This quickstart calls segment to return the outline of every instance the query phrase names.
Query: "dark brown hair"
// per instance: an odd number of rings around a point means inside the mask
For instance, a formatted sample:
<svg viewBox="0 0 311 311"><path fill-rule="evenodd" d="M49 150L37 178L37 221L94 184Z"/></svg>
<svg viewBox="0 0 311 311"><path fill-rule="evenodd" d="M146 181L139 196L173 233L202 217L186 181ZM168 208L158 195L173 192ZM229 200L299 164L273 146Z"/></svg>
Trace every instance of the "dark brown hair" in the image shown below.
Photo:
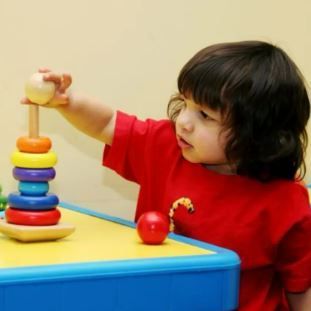
<svg viewBox="0 0 311 311"><path fill-rule="evenodd" d="M303 179L306 169L304 159L308 140L306 127L310 114L310 104L303 77L296 65L284 51L278 47L265 42L255 41L239 42L218 44L210 46L200 51L189 60L182 69L178 78L178 89L179 93L172 97L168 106L168 115L171 120L175 120L181 108L180 95L190 98L196 103L221 112L225 120L225 128L229 130L229 139L225 151L229 161L237 164L237 174L246 175L264 181L280 178L291 179Z"/></svg>

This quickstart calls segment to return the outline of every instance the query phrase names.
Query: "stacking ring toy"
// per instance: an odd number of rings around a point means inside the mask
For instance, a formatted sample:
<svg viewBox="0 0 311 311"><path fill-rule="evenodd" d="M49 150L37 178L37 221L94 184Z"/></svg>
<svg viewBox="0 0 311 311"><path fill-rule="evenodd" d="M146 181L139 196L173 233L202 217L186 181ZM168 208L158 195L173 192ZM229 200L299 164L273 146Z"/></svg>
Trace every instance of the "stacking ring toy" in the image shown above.
<svg viewBox="0 0 311 311"><path fill-rule="evenodd" d="M28 168L48 168L52 167L56 164L57 160L57 157L55 153L51 151L47 153L27 153L16 151L12 153L11 159L12 163L17 167Z"/></svg>
<svg viewBox="0 0 311 311"><path fill-rule="evenodd" d="M16 140L16 145L18 149L20 152L33 153L47 153L51 148L52 144L51 140L47 137L32 137L22 136L24 137L19 137L17 141Z"/></svg>
<svg viewBox="0 0 311 311"><path fill-rule="evenodd" d="M46 182L34 182L22 181L20 182L19 183L18 188L20 192L22 195L31 196L44 196L49 190L49 184Z"/></svg>
<svg viewBox="0 0 311 311"><path fill-rule="evenodd" d="M15 167L13 170L13 176L16 180L25 181L32 181L36 182L45 181L49 181L55 178L56 173L54 168L38 169L31 169Z"/></svg>
<svg viewBox="0 0 311 311"><path fill-rule="evenodd" d="M20 225L40 226L51 225L56 225L60 219L61 218L61 214L59 210L58 209L54 209L49 211L25 211L11 208L7 208L5 212L6 219L8 223Z"/></svg>
<svg viewBox="0 0 311 311"><path fill-rule="evenodd" d="M44 196L30 196L22 195L17 192L14 192L9 194L8 198L8 202L11 207L24 210L49 210L55 208L56 205L58 205L59 201L58 197L54 194L50 193Z"/></svg>

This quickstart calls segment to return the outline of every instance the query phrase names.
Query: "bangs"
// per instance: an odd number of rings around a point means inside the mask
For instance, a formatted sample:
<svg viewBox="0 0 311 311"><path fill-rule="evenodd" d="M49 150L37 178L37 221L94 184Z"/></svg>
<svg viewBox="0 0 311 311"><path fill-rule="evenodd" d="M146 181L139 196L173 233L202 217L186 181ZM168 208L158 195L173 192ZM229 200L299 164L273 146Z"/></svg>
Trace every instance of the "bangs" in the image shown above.
<svg viewBox="0 0 311 311"><path fill-rule="evenodd" d="M207 106L214 110L224 111L226 107L226 101L224 97L226 87L230 78L230 66L222 61L216 60L212 57L209 59L205 59L204 62L193 65L190 63L186 64L180 73L178 80L178 89L180 93L187 98L193 99L195 103Z"/></svg>
<svg viewBox="0 0 311 311"><path fill-rule="evenodd" d="M241 44L219 44L208 47L198 52L182 69L178 78L178 91L187 98L192 98L197 104L206 105L212 109L224 111L232 98L234 91L242 87L244 90L250 87L252 83L252 73L257 71L262 62L262 54L256 55L264 47L258 47L258 42L245 42ZM271 49L268 45L268 50L264 52L269 54Z"/></svg>
<svg viewBox="0 0 311 311"><path fill-rule="evenodd" d="M197 66L194 68L184 68L179 77L178 82L178 89L180 93L187 98L191 98L196 103L201 105L205 105L215 110L222 109L224 105L222 101L221 94L223 94L223 90L225 83L223 76L219 74L219 70L215 70L214 66L202 65L204 66Z"/></svg>

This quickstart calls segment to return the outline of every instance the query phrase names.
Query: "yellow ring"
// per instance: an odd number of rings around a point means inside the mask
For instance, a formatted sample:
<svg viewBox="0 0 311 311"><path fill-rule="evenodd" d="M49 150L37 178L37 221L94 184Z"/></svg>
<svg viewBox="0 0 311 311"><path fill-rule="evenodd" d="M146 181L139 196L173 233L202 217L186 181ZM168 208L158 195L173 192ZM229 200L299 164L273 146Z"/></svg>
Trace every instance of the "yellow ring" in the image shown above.
<svg viewBox="0 0 311 311"><path fill-rule="evenodd" d="M56 154L52 151L51 151L47 153L28 153L16 151L12 153L11 160L14 166L24 168L49 168L54 166L57 162L57 158Z"/></svg>

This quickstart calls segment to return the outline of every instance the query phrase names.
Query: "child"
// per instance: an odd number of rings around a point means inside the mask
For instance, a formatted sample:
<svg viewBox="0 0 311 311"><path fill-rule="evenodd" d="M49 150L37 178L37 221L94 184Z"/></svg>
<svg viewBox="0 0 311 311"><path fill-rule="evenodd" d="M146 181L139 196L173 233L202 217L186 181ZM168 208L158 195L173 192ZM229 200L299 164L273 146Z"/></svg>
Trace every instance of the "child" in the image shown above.
<svg viewBox="0 0 311 311"><path fill-rule="evenodd" d="M69 74L61 75L45 70L45 80L54 81L58 90L48 105L57 109L66 119L83 132L105 143L103 164L127 179L141 185L137 206L136 219L147 210L158 210L171 216L175 232L196 239L231 249L239 253L242 263L239 310L290 310L311 310L311 217L308 194L301 182L305 171L304 155L307 143L306 125L310 115L310 104L301 73L283 50L268 43L252 41L212 45L200 51L183 67L178 78L178 92L170 101L168 107L169 120L139 120L134 116L115 111L96 100L66 92L72 82Z"/></svg>

